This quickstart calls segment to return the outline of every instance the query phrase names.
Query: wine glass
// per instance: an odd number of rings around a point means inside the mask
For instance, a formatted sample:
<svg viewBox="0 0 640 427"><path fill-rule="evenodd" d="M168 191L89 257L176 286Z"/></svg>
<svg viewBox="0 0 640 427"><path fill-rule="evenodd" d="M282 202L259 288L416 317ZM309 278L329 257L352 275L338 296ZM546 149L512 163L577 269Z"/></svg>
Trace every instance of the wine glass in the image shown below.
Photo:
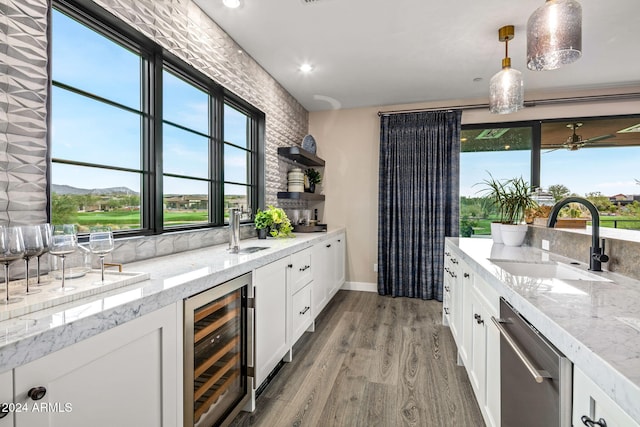
<svg viewBox="0 0 640 427"><path fill-rule="evenodd" d="M104 275L104 256L114 250L114 241L111 229L108 227L97 228L97 227L92 229L89 239L89 247L92 253L98 255L100 259L101 277L101 281L93 284L101 284L103 285L110 282L105 282Z"/></svg>
<svg viewBox="0 0 640 427"><path fill-rule="evenodd" d="M37 225L32 225L20 227L23 236L24 246L24 252L23 259L25 260L26 290L26 295L37 293L41 291L41 289L29 289L29 262L30 258L40 255L43 250L43 244L41 231Z"/></svg>
<svg viewBox="0 0 640 427"><path fill-rule="evenodd" d="M53 231L50 250L49 253L53 255L61 257L61 265L62 279L61 288L57 289L57 291L73 290L75 288L69 287L65 288L65 256L72 253L77 249L77 238L75 226L71 224L66 224L64 225L54 225L52 231Z"/></svg>
<svg viewBox="0 0 640 427"><path fill-rule="evenodd" d="M42 237L43 249L40 254L37 255L37 283L40 284L41 282L40 267L40 259L42 255L49 252L51 246L52 234L52 229L50 223L44 223L37 226L39 229Z"/></svg>
<svg viewBox="0 0 640 427"><path fill-rule="evenodd" d="M0 226L0 262L4 262L4 267L6 291L4 301L5 304L9 304L19 302L23 298L9 297L9 262L22 258L24 253L24 244L20 227Z"/></svg>

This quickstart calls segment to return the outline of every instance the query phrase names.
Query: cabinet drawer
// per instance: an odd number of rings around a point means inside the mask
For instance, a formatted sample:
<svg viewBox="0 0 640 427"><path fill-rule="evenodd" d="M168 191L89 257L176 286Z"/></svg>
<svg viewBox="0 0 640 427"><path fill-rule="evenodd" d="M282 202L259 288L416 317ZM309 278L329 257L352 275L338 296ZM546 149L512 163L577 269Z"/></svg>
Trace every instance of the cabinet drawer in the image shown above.
<svg viewBox="0 0 640 427"><path fill-rule="evenodd" d="M291 255L291 265L292 263L291 275L292 293L295 293L310 282L312 280L311 249L309 248Z"/></svg>
<svg viewBox="0 0 640 427"><path fill-rule="evenodd" d="M311 324L312 322L311 296L312 284L310 283L293 295L292 304L292 314L293 336L292 344L296 342L297 340Z"/></svg>

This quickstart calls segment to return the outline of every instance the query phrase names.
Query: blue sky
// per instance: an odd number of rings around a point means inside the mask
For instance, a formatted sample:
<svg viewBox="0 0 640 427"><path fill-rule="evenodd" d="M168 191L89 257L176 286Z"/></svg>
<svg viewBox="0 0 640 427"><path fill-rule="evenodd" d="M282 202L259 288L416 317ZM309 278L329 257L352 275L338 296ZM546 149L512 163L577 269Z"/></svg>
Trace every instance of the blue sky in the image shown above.
<svg viewBox="0 0 640 427"><path fill-rule="evenodd" d="M141 168L140 138L141 124L139 115L76 95L65 90L54 87L52 91L52 157L136 169ZM108 42L99 35L58 12L53 11L52 71L53 79L138 110L140 106L140 61L137 56L121 46ZM163 77L164 91L164 119L208 135L208 95L165 70ZM208 177L208 141L205 137L164 124L163 157L165 172L203 178ZM53 164L53 184L64 184L84 188L98 188L124 186L136 191L140 190L139 174L134 173L105 171ZM246 148L247 116L225 105L225 140ZM246 152L230 146L225 146L225 180L246 183ZM192 194L206 194L206 184L194 180L164 179L165 193ZM242 186L226 186L226 194L244 194L245 190Z"/></svg>
<svg viewBox="0 0 640 427"><path fill-rule="evenodd" d="M563 184L573 193L581 195L591 192L600 192L608 197L617 194L640 194L640 188L634 179L640 179L640 147L602 147L600 148L585 148L575 151L561 149L550 152L541 151L541 186L545 189L554 184ZM521 176L530 183L530 151L522 150L518 151L472 152L461 152L461 160L460 195L477 198L477 191L483 187L473 185L488 178L487 170L497 179L508 179Z"/></svg>

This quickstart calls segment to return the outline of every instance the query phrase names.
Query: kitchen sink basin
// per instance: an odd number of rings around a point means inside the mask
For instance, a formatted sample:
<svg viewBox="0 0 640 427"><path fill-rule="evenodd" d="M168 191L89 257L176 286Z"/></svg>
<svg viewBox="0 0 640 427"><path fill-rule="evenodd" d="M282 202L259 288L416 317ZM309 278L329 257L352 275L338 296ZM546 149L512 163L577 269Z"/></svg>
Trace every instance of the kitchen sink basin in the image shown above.
<svg viewBox="0 0 640 427"><path fill-rule="evenodd" d="M257 252L262 250L269 249L269 247L262 247L256 246L253 246L249 247L241 248L238 252L238 254L249 254Z"/></svg>
<svg viewBox="0 0 640 427"><path fill-rule="evenodd" d="M521 276L537 278L547 278L565 280L580 280L610 282L611 280L602 277L564 264L552 262L542 263L536 263L502 260L490 260L505 271L515 276Z"/></svg>

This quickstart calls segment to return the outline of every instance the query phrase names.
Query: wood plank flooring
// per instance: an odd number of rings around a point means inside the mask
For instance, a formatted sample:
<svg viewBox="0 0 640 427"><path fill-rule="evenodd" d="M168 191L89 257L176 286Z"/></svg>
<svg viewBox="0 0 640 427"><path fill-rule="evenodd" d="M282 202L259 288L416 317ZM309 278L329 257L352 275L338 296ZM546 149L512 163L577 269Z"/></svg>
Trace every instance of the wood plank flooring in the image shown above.
<svg viewBox="0 0 640 427"><path fill-rule="evenodd" d="M285 365L256 401L256 412L239 414L231 426L332 426L392 427L397 426L449 426L453 427L484 426L483 421L464 368L456 365L456 353L455 344L448 328L441 326L442 304L436 301L383 297L374 293L350 291L340 291L316 321L316 332L305 334L295 346L293 361Z"/></svg>

